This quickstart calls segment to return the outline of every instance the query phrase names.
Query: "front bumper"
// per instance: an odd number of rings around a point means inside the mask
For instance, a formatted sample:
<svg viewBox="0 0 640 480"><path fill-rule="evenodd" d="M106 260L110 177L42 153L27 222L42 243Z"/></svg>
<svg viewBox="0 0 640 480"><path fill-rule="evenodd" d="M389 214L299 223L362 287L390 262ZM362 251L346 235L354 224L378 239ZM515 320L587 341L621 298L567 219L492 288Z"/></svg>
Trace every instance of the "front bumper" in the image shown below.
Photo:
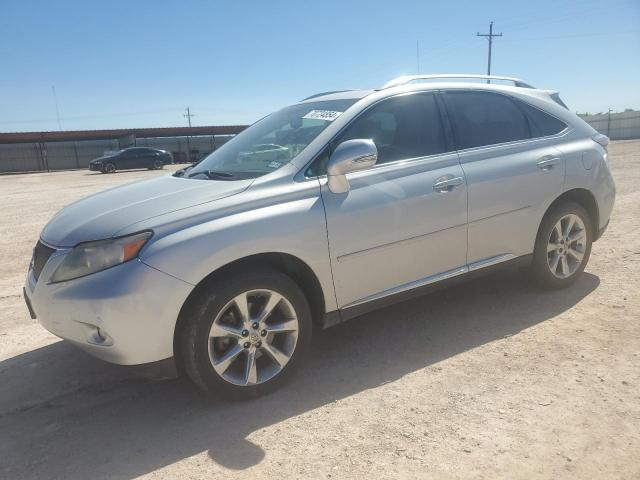
<svg viewBox="0 0 640 480"><path fill-rule="evenodd" d="M31 270L28 274L24 293L32 312L46 329L57 336L67 340L99 358L112 363L127 365L137 365L160 361L173 356L173 336L179 311L194 286L147 266L139 260L134 260L88 276L60 283L47 283L49 279L66 254L67 250L61 250L51 255L37 282Z"/></svg>
<svg viewBox="0 0 640 480"><path fill-rule="evenodd" d="M607 221L605 225L599 229L593 241L597 241L598 240L603 236L609 225L609 219L607 219Z"/></svg>
<svg viewBox="0 0 640 480"><path fill-rule="evenodd" d="M89 170L92 171L101 171L103 166L100 162L100 164L91 163L93 164L89 164Z"/></svg>

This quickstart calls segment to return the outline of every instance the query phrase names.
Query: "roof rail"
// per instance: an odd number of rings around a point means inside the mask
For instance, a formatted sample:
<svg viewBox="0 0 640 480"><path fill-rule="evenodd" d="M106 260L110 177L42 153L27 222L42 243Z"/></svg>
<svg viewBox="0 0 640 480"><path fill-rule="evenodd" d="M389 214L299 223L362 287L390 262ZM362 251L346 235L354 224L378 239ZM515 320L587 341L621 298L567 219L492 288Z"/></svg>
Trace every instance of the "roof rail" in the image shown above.
<svg viewBox="0 0 640 480"><path fill-rule="evenodd" d="M421 80L448 79L472 79L476 80L481 79L490 81L491 80L509 81L514 83L514 86L524 88L535 88L521 80L522 79L511 77L486 75L466 74L432 74L430 75L407 75L395 78L385 84L382 88L384 89L400 85L404 85L413 82Z"/></svg>
<svg viewBox="0 0 640 480"><path fill-rule="evenodd" d="M299 101L305 101L314 98L326 95L351 91L354 91L351 89L345 89L347 90L342 90L328 91L315 94L307 97Z"/></svg>

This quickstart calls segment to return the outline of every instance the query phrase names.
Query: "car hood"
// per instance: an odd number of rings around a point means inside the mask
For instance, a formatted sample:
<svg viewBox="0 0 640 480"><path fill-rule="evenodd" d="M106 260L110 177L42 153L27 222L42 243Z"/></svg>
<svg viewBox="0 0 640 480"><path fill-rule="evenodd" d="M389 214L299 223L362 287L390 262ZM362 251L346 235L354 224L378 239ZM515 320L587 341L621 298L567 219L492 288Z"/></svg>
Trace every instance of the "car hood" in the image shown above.
<svg viewBox="0 0 640 480"><path fill-rule="evenodd" d="M88 163L101 162L110 159L112 159L116 157L116 155L106 155L92 160Z"/></svg>
<svg viewBox="0 0 640 480"><path fill-rule="evenodd" d="M117 187L92 195L69 205L56 214L46 226L41 235L43 241L53 246L62 247L71 247L81 242L109 238L117 234L117 232L133 224L167 213L212 201L242 192L252 183L253 179L238 181L223 181L186 179L170 176L166 176Z"/></svg>

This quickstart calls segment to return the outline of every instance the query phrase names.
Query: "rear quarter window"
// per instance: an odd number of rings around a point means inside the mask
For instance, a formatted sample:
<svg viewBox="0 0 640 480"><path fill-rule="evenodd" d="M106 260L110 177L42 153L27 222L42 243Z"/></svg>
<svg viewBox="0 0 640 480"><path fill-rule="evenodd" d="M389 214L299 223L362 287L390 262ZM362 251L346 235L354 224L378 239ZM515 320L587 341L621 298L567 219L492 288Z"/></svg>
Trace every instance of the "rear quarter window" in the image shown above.
<svg viewBox="0 0 640 480"><path fill-rule="evenodd" d="M567 128L567 124L539 109L523 102L518 102L519 105L523 110L528 118L531 129L532 135L534 138L548 136L558 134Z"/></svg>

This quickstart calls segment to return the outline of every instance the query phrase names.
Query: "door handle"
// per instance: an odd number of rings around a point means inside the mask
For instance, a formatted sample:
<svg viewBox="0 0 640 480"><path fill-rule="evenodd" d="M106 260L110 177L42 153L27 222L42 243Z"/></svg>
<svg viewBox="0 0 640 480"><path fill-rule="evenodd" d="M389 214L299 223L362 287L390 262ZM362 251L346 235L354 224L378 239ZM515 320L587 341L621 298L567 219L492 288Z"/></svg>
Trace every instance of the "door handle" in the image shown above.
<svg viewBox="0 0 640 480"><path fill-rule="evenodd" d="M464 183L463 177L454 177L452 178L445 178L439 179L433 185L433 190L440 193L446 193L452 191L455 187L460 185Z"/></svg>
<svg viewBox="0 0 640 480"><path fill-rule="evenodd" d="M551 169L560 162L560 158L556 157L542 157L544 158L539 161L538 160L537 166L540 170L545 171L547 171Z"/></svg>

